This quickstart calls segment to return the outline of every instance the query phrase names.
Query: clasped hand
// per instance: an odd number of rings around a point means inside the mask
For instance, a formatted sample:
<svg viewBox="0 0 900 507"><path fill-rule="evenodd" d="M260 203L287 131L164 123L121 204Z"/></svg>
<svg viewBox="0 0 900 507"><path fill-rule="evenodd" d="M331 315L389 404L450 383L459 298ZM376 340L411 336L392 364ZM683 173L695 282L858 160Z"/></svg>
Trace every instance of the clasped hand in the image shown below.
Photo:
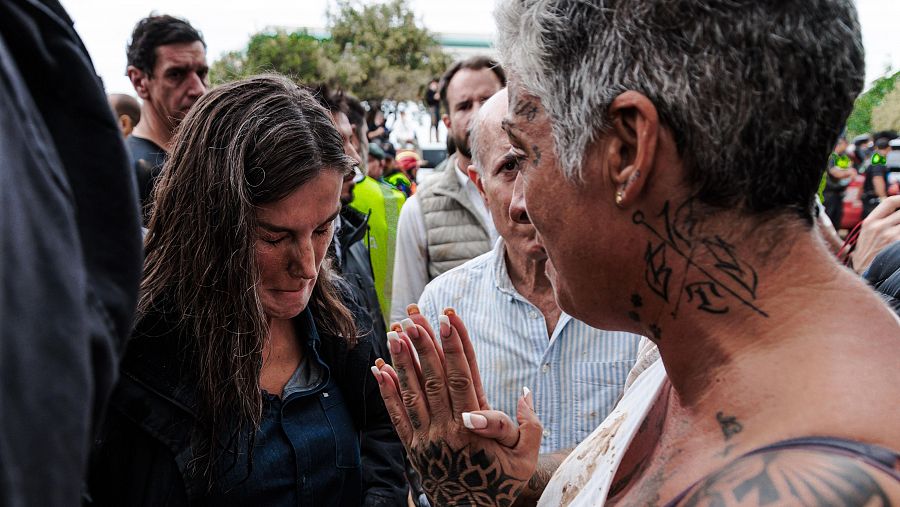
<svg viewBox="0 0 900 507"><path fill-rule="evenodd" d="M492 410L486 401L473 348L462 320L452 309L445 310L439 323L440 342L415 305L410 305L408 319L393 325L388 335L393 367L380 361L372 368L391 419L413 465L421 475L423 488L434 505L511 506L534 472L538 458L542 427L534 411L533 396L525 387L517 405L517 425L503 412Z"/></svg>

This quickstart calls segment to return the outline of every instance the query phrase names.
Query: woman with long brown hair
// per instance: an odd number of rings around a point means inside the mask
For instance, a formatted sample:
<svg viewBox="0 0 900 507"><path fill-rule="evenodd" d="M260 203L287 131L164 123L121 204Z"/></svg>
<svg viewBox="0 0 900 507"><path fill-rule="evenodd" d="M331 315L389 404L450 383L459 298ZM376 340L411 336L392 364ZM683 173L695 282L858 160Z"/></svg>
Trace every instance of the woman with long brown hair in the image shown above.
<svg viewBox="0 0 900 507"><path fill-rule="evenodd" d="M146 243L146 259L136 326L123 363L122 374L93 454L89 486L94 503L106 505L367 505L394 504L405 499L401 448L374 383L366 373L374 358L361 311L352 302L325 258L337 213L342 180L355 162L344 154L342 141L328 113L310 93L281 77L261 76L221 86L200 99L184 120L156 190Z"/></svg>

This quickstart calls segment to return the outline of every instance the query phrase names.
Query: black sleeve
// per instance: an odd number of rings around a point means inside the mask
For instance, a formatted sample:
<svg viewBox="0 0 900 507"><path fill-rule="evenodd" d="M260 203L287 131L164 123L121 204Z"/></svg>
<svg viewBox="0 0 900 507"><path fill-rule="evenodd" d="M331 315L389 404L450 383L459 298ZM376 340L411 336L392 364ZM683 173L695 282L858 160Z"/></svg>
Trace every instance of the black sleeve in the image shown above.
<svg viewBox="0 0 900 507"><path fill-rule="evenodd" d="M402 444L392 425L375 379L369 370L378 356L369 335L363 335L354 349L349 352L342 369L344 392L350 403L350 407L360 432L360 439L363 487L363 505L368 507L406 505L408 493L408 487L405 475L405 456ZM340 280L337 284L359 327L371 326L370 318L346 281Z"/></svg>
<svg viewBox="0 0 900 507"><path fill-rule="evenodd" d="M170 506L189 505L183 479L176 464L172 451L141 429L114 405L109 409L94 445L88 474L84 505L93 507L134 506L152 506L163 505Z"/></svg>
<svg viewBox="0 0 900 507"><path fill-rule="evenodd" d="M408 494L408 487L405 475L405 455L403 447L394 429L379 391L377 382L369 371L364 381L366 414L365 423L361 436L362 471L364 486L364 506L382 506L405 505ZM372 353L369 357L373 363L375 358Z"/></svg>
<svg viewBox="0 0 900 507"><path fill-rule="evenodd" d="M121 348L131 328L141 270L141 241L134 177L130 170L121 137L96 73L70 19L56 0L7 0L0 3L0 253L0 341L3 349L0 359L0 407L0 505L75 505L81 496L89 443L115 380Z"/></svg>

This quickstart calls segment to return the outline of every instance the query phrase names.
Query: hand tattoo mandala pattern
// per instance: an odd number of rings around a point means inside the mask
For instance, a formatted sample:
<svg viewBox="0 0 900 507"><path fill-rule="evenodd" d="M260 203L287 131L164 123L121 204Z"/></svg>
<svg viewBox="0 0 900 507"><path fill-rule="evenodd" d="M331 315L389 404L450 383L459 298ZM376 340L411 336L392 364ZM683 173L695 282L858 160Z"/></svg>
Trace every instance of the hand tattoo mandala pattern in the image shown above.
<svg viewBox="0 0 900 507"><path fill-rule="evenodd" d="M505 474L498 461L480 449L471 455L468 448L457 450L451 449L446 442L436 443L431 441L426 448L410 452L410 459L423 478L422 485L433 505L444 506L511 506L527 482L527 478L519 479Z"/></svg>

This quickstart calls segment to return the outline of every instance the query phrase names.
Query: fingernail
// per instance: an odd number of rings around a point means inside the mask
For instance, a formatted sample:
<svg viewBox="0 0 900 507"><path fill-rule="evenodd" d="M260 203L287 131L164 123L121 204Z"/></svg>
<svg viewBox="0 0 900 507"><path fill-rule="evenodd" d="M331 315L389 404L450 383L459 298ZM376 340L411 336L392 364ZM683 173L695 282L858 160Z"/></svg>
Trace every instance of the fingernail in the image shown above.
<svg viewBox="0 0 900 507"><path fill-rule="evenodd" d="M371 370L378 383L380 384L382 383L381 372L376 366L371 366Z"/></svg>
<svg viewBox="0 0 900 507"><path fill-rule="evenodd" d="M451 333L449 316L441 314L443 315L439 315L439 331L442 338L446 338L450 336Z"/></svg>
<svg viewBox="0 0 900 507"><path fill-rule="evenodd" d="M417 304L413 303L414 304L409 304L406 309L408 315L410 316L420 314L419 306L418 308Z"/></svg>
<svg viewBox="0 0 900 507"><path fill-rule="evenodd" d="M452 316L456 314L455 310L452 308L448 308L450 307L446 308L445 308L443 313L447 316Z"/></svg>
<svg viewBox="0 0 900 507"><path fill-rule="evenodd" d="M532 394L532 391L526 386L524 386L523 389L524 398L526 402L526 403L531 410L534 410L534 402Z"/></svg>
<svg viewBox="0 0 900 507"><path fill-rule="evenodd" d="M392 355L399 354L402 350L400 339L398 333L394 331L387 332L387 336L390 350Z"/></svg>
<svg viewBox="0 0 900 507"><path fill-rule="evenodd" d="M487 427L487 420L484 416L467 412L462 413L463 422L464 426L469 429L483 429Z"/></svg>
<svg viewBox="0 0 900 507"><path fill-rule="evenodd" d="M411 319L407 318L400 322L403 328L407 335L408 335L412 338L418 338L418 332L415 324Z"/></svg>
<svg viewBox="0 0 900 507"><path fill-rule="evenodd" d="M401 332L402 331L402 327L398 322L397 324L396 322L391 324L391 330L397 333Z"/></svg>
<svg viewBox="0 0 900 507"><path fill-rule="evenodd" d="M527 401L529 395L531 394L531 390L526 386L524 386L523 389L523 394Z"/></svg>
<svg viewBox="0 0 900 507"><path fill-rule="evenodd" d="M382 358L377 358L375 362L375 367L380 370L386 363Z"/></svg>

